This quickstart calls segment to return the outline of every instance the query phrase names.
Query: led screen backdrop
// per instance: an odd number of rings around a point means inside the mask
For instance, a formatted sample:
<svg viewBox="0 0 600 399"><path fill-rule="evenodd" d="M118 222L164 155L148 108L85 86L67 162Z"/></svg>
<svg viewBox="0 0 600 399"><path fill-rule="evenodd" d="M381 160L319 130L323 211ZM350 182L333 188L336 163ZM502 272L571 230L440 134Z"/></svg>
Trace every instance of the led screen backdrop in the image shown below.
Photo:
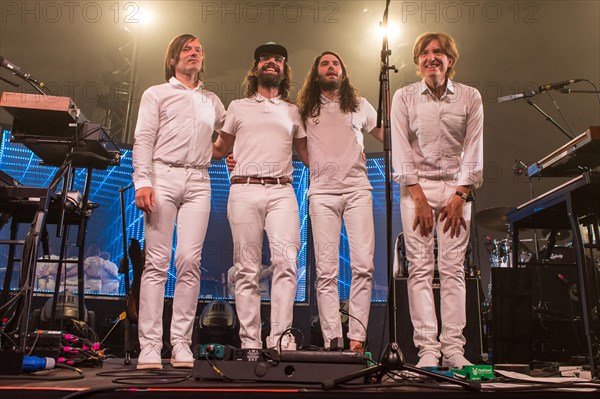
<svg viewBox="0 0 600 399"><path fill-rule="evenodd" d="M124 295L125 291L122 274L114 281L110 281L110 272L98 270L99 257L114 270L123 254L119 189L131 185L131 148L122 148L121 166L94 171L89 200L99 205L88 222L85 250L86 258L90 258L86 265L86 271L97 270L86 277L86 291L91 294L114 295ZM227 215L227 205L229 189L229 175L224 161L215 161L209 170L212 189L211 214L202 257L202 278L201 297L205 299L228 297L227 272L233 264L233 247ZM376 249L373 300L378 301L385 300L387 291L387 278L385 248L385 196L383 172L384 168L383 158L376 157L367 159L368 174L374 189L373 194L374 214L376 230ZM0 166L2 170L26 186L48 186L57 168L42 166L38 157L21 144L10 143L10 132L4 129L0 151ZM309 177L308 170L298 161L294 161L294 186L299 204L301 223L301 245L298 264L298 288L295 301L307 302L307 264L312 243L308 242L308 211L307 194ZM143 214L134 206L134 189L124 190L127 238L135 238L143 242ZM343 228L340 249L340 298L348 299L351 273L348 242ZM38 290L53 289L52 280L56 265L41 261L38 265ZM67 247L67 257L76 257L76 228L72 226ZM165 295L172 298L175 279L175 270L172 260ZM55 237L54 225L49 227L51 241L50 254L59 255L59 239ZM85 173L81 168L75 174L75 190L83 192ZM394 195L394 227L400 226L397 186ZM3 244L0 254L2 261L1 277L5 273L8 250ZM269 266L268 241L263 247L263 264ZM75 269L67 270L67 285ZM8 236L8 226L0 233L4 239ZM25 234L27 226L21 225L19 231L21 235ZM13 278L13 287L17 287L18 272ZM174 233L173 255L177 238ZM98 284L93 284L93 278L97 278Z"/></svg>

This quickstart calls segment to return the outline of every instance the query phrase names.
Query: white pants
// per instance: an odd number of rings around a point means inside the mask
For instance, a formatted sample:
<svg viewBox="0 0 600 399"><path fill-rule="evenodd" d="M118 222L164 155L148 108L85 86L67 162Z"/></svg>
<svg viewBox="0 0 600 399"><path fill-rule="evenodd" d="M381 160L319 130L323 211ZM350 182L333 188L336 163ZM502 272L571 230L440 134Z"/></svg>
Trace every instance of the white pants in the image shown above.
<svg viewBox="0 0 600 399"><path fill-rule="evenodd" d="M456 353L464 353L465 338L462 333L466 323L466 288L464 274L464 259L469 239L471 208L469 203L465 204L464 216L467 226L466 232L462 228L459 237L450 238L450 229L444 234L443 229L444 222L439 222L439 216L456 191L456 183L421 179L420 184L429 203L434 212L434 220L438 243L438 266L441 288L441 311L442 329L438 340L437 333L438 329L432 285L434 273L434 234L423 237L419 234L419 227L414 232L412 227L415 215L415 206L406 188L401 187L401 216L406 248L406 255L409 263L408 290L409 306L414 332L413 340L415 345L419 350L420 357L429 352L440 358L441 352L448 357Z"/></svg>
<svg viewBox="0 0 600 399"><path fill-rule="evenodd" d="M266 230L270 246L273 270L271 294L271 331L267 341L267 347L276 347L281 334L292 325L293 307L297 284L297 256L300 244L298 203L292 185L232 184L230 190L228 206L228 217L231 227L234 246L234 264L236 269L235 288L235 302L240 325L240 338L242 348L262 349L260 312L261 306L261 294L259 284L259 274L261 266L263 234L263 230Z"/></svg>
<svg viewBox="0 0 600 399"><path fill-rule="evenodd" d="M353 316L349 320L348 339L364 342L366 340L372 290L372 285L374 246L374 228L372 204L372 194L370 190L360 190L355 192L340 194L311 194L309 203L315 253L317 277L317 298L320 323L324 339L325 347L329 347L331 339L342 336L342 331L338 286L340 236L343 217L350 248L350 262L352 273L349 301L349 314Z"/></svg>
<svg viewBox="0 0 600 399"><path fill-rule="evenodd" d="M145 214L145 268L141 279L140 303L138 329L141 349L148 345L162 347L163 326L162 321L165 287L171 259L174 226L177 222L177 246L175 254L176 279L173 302L173 312L170 333L171 344L184 343L190 344L200 287L200 258L210 213L210 181L207 169L197 169L173 167L154 163L152 182L155 195L155 205L151 214Z"/></svg>

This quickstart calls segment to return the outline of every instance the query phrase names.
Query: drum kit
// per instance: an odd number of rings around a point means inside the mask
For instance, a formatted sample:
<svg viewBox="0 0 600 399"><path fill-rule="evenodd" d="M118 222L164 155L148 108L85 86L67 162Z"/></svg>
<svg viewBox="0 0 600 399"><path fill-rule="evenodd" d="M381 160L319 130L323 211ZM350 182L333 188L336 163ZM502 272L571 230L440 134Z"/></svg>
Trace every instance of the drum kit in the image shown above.
<svg viewBox="0 0 600 399"><path fill-rule="evenodd" d="M507 214L510 208L506 207L496 207L483 210L476 214L476 220L478 225L493 232L502 233L502 238L495 238L486 234L484 245L489 255L489 259L491 267L511 267L513 260L513 253L516 249L518 255L519 264L524 264L535 261L537 258L541 258L545 252L545 246L538 250L538 257L536 257L536 249L538 246L535 242L536 238L540 242L546 242L551 234L551 230L541 230L541 237L520 239L518 243L517 248L513 248L512 241L509 237L508 230L508 221ZM562 245L556 245L552 250L549 260L553 260L554 257L562 259L557 263L562 263L563 257L572 254L573 250L570 243ZM567 230L560 230L555 233L555 238L557 242L565 242L571 238L571 232ZM528 247L532 244L533 248Z"/></svg>

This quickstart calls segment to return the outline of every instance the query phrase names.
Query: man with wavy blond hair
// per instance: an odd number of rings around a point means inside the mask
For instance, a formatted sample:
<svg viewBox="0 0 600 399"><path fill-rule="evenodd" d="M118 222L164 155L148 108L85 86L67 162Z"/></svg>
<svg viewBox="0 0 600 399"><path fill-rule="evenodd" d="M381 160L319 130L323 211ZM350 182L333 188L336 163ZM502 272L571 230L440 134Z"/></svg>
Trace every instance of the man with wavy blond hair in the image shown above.
<svg viewBox="0 0 600 399"><path fill-rule="evenodd" d="M481 185L483 178L483 107L480 93L475 89L452 80L459 55L455 40L445 33L424 33L415 41L413 56L421 81L399 89L393 96L391 118L394 177L401 186L401 214L408 263L408 288L409 306L414 332L413 340L419 351L418 367L438 366L441 356L443 366L462 367L471 363L464 357L465 338L463 332L466 322L466 291L464 271L464 260L468 244L471 209L468 199L472 191ZM438 340L438 330L432 286L435 265L433 228L436 232L438 244L438 268L441 286L441 332Z"/></svg>

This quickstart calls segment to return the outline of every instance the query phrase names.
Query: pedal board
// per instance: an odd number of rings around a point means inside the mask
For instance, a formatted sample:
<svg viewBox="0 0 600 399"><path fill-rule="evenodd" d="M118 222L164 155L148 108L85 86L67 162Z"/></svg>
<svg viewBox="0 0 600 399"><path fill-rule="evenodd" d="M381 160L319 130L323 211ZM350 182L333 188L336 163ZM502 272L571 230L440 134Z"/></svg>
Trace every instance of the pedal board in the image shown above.
<svg viewBox="0 0 600 399"><path fill-rule="evenodd" d="M362 370L369 366L370 357L353 352L301 351L283 351L280 355L274 350L240 349L229 347L224 347L222 360L201 358L195 361L192 377L196 379L247 381L310 383L317 383L342 377ZM361 384L365 382L364 377L350 382L356 384ZM218 369L222 374L221 376L214 368Z"/></svg>
<svg viewBox="0 0 600 399"><path fill-rule="evenodd" d="M460 369L444 367L425 367L424 369L450 377L458 378L470 381L490 381L495 378L493 365L468 365Z"/></svg>

